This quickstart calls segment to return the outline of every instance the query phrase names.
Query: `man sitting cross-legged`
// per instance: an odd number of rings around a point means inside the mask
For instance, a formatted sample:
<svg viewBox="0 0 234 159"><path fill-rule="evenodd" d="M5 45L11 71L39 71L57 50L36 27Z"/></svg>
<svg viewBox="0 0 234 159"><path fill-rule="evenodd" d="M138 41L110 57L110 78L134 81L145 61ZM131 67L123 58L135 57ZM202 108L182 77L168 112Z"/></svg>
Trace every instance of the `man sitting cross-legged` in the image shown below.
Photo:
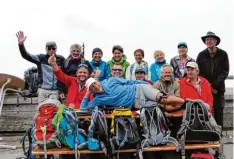
<svg viewBox="0 0 234 159"><path fill-rule="evenodd" d="M91 108L96 106L107 105L111 105L115 107L121 107L119 106L130 108L130 110L133 106L138 109L145 104L146 101L153 101L157 102L161 104L169 104L173 106L181 106L184 102L184 100L173 95L166 98L163 98L163 94L159 90L155 89L149 85L144 81L131 80L127 80L120 78L113 78L113 77L108 79L101 82L101 83L96 80L93 78L89 78L86 82L85 86L86 86L88 90L83 100L82 101L81 108ZM88 102L88 100L89 96L93 93L95 97L91 102Z"/></svg>

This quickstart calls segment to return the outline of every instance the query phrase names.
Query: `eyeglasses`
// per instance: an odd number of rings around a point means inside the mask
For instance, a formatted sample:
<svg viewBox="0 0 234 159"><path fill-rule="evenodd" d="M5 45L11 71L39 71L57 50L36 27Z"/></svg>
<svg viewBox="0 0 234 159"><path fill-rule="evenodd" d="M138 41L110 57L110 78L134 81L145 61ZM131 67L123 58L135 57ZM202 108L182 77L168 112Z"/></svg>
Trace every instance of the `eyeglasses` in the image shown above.
<svg viewBox="0 0 234 159"><path fill-rule="evenodd" d="M51 50L55 51L57 49L53 47L48 47L49 52Z"/></svg>
<svg viewBox="0 0 234 159"><path fill-rule="evenodd" d="M114 71L122 72L122 69L111 69Z"/></svg>

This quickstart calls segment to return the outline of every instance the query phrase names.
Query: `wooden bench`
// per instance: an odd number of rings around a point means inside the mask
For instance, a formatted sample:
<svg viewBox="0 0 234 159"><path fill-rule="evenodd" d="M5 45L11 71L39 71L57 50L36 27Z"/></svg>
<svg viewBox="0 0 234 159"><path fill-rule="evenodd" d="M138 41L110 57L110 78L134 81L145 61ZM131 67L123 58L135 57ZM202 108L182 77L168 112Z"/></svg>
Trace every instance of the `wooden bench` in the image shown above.
<svg viewBox="0 0 234 159"><path fill-rule="evenodd" d="M221 146L219 142L209 142L211 143L199 144L186 144L185 146L185 150L190 150L205 149L210 148L217 149ZM47 155L68 155L75 154L75 151L70 149L66 147L62 147L64 148L60 148L48 149L47 151ZM144 152L148 152L165 151L176 151L176 147L173 145L161 145L163 146L158 146L146 148L145 147ZM97 151L83 150L79 150L79 153L82 154L101 154L104 152L102 151ZM39 155L43 155L45 154L43 149L36 149L31 153L38 158L39 158ZM136 149L125 149L123 150L116 150L116 152L123 153L132 153L136 152Z"/></svg>

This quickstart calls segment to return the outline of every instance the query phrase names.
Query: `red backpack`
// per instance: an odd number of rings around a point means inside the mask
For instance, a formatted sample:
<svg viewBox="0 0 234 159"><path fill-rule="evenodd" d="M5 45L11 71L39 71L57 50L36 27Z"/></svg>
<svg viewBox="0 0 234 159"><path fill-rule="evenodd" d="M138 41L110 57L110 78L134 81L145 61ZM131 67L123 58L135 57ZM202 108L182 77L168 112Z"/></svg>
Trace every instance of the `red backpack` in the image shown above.
<svg viewBox="0 0 234 159"><path fill-rule="evenodd" d="M48 99L38 105L38 108L37 113L34 118L34 124L33 137L34 135L36 145L40 147L49 148L60 147L60 143L57 137L56 130L53 128L52 123L53 118L57 111L60 104L61 103L57 100L53 99Z"/></svg>

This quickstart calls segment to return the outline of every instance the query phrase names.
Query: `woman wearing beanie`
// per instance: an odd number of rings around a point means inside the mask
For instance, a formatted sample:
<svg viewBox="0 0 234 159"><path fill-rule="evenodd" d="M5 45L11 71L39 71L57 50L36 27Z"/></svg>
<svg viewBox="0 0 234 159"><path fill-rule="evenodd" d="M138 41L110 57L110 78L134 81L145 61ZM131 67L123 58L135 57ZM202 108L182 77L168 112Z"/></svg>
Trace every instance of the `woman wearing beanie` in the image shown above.
<svg viewBox="0 0 234 159"><path fill-rule="evenodd" d="M126 71L129 65L130 65L128 61L125 59L127 59L126 55L123 54L123 52L124 52L122 47L118 45L114 45L116 46L113 46L112 51L113 55L112 60L108 61L108 63L110 67L111 70L114 64L121 65L123 70L123 74L122 77L125 78Z"/></svg>
<svg viewBox="0 0 234 159"><path fill-rule="evenodd" d="M91 62L90 60L90 65L91 65L94 71L99 70L100 70L100 74L98 75L98 79L99 81L103 81L105 79L109 79L107 78L111 77L110 69L109 65L105 62L101 60L101 59L103 55L103 53L101 49L99 48L94 48L92 52L92 58L93 58Z"/></svg>
<svg viewBox="0 0 234 159"><path fill-rule="evenodd" d="M166 63L165 56L164 52L160 50L156 50L154 53L154 56L155 62L151 64L150 69L150 73L151 81L154 83L160 79L161 73L161 67Z"/></svg>

